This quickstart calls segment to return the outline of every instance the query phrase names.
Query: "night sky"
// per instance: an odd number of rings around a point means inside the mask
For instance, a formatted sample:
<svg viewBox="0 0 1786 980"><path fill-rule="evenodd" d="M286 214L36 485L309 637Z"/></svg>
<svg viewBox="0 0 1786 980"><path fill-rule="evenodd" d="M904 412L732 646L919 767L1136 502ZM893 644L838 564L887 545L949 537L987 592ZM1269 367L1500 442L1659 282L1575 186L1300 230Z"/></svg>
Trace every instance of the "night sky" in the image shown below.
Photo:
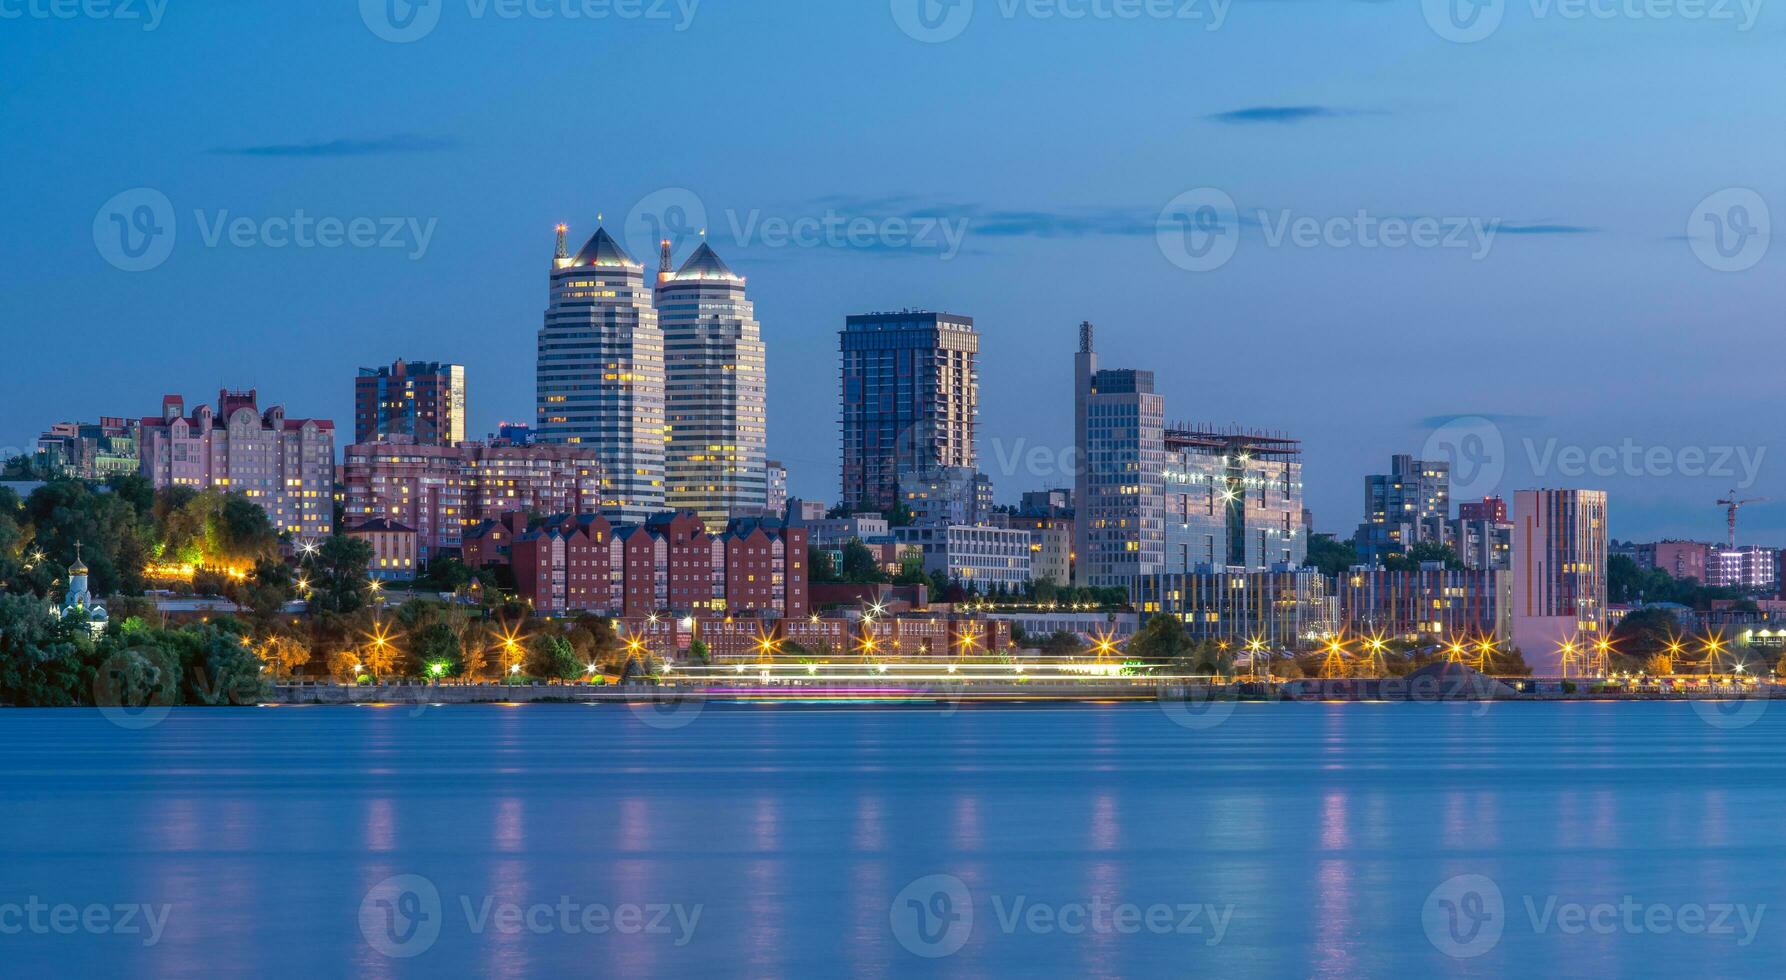
<svg viewBox="0 0 1786 980"><path fill-rule="evenodd" d="M789 463L795 495L836 496L836 333L849 312L931 307L974 315L983 333L980 454L1003 500L1071 478L1053 470L1071 440L1072 357L1079 320L1094 320L1105 365L1153 368L1173 419L1286 430L1305 440L1307 495L1320 529L1349 534L1360 518L1362 479L1395 453L1456 444L1475 460L1465 491L1582 485L1610 490L1614 536L1722 538L1724 491L1780 501L1744 511L1745 540L1786 545L1786 448L1778 447L1784 253L1767 249L1768 210L1786 215L1786 12L1712 3L1710 19L1570 16L1549 0L1514 0L1459 28L1441 2L1098 0L1142 16L1063 16L1094 5L986 0L923 14L908 0L721 0L627 3L492 0L257 2L136 0L113 17L45 17L51 0L0 0L1 323L13 351L0 446L25 448L52 421L155 413L164 392L206 401L225 384L348 427L354 370L400 358L462 361L470 371L473 432L532 417L535 336L545 306L553 224L568 221L576 248L602 212L638 258L661 227L691 251L697 226L750 285L770 355L770 455ZM297 213L339 220L333 247L279 245ZM1438 228L1440 243L1360 245L1361 227ZM802 239L801 221L858 220Z"/></svg>

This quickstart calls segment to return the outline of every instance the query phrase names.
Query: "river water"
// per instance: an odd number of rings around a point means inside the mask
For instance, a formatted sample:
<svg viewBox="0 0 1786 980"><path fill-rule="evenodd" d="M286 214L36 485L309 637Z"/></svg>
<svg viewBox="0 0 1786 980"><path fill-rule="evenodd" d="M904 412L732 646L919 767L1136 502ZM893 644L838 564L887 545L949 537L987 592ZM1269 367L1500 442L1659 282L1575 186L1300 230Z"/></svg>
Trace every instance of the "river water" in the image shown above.
<svg viewBox="0 0 1786 980"><path fill-rule="evenodd" d="M1777 976L1786 970L1786 706L1763 703L1245 704L1198 710L1134 704L946 707L719 705L673 709L564 705L178 709L160 716L21 710L0 713L0 975L33 977L846 976Z"/></svg>

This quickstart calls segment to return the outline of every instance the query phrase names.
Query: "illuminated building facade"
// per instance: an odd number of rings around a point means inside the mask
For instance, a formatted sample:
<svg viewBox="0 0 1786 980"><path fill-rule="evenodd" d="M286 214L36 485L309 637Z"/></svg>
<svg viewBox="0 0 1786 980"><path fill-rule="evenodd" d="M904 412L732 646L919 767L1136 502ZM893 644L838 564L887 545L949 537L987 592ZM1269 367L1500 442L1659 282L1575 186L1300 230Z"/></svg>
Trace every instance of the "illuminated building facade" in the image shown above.
<svg viewBox="0 0 1786 980"><path fill-rule="evenodd" d="M1405 554L1415 544L1425 542L1446 543L1450 510L1450 463L1443 461L1423 461L1406 454L1391 456L1390 473L1365 476L1365 519L1354 536L1360 559L1367 564L1377 564L1391 554Z"/></svg>
<svg viewBox="0 0 1786 980"><path fill-rule="evenodd" d="M1488 638L1503 644L1512 636L1512 573L1503 570L1447 570L1441 562L1422 563L1418 571L1388 571L1378 567L1358 567L1338 577L1334 591L1338 599L1340 624L1349 636L1371 635L1432 643Z"/></svg>
<svg viewBox="0 0 1786 980"><path fill-rule="evenodd" d="M665 422L664 341L644 271L604 229L599 229L575 256L568 254L562 226L550 278L550 301L538 339L536 380L538 425L533 437L540 444L575 446L593 450L602 464L601 511L614 521L642 521L665 506Z"/></svg>
<svg viewBox="0 0 1786 980"><path fill-rule="evenodd" d="M1164 558L1164 473L1166 458L1163 397L1155 392L1152 371L1099 369L1091 323L1082 323L1075 362L1076 528L1076 586L1136 588L1143 578L1160 572Z"/></svg>
<svg viewBox="0 0 1786 980"><path fill-rule="evenodd" d="M355 443L361 444L394 437L406 438L419 445L453 445L466 441L466 386L465 367L456 364L397 361L388 367L361 368L355 382Z"/></svg>
<svg viewBox="0 0 1786 980"><path fill-rule="evenodd" d="M921 552L924 572L931 575L943 574L951 581L985 593L1000 587L1007 591L1021 590L1032 581L1031 533L1023 530L969 525L913 526L892 529L896 542Z"/></svg>
<svg viewBox="0 0 1786 980"><path fill-rule="evenodd" d="M739 519L728 522L720 533L713 535L692 511L655 514L643 524L614 525L598 514L552 516L513 536L506 552L477 550L497 563L511 563L519 595L547 614L588 612L600 615L642 617L657 614L705 617L747 614L763 618L804 617L809 611L806 531L766 519ZM498 527L517 527L521 520L517 515L501 522Z"/></svg>
<svg viewBox="0 0 1786 980"><path fill-rule="evenodd" d="M1276 571L1176 572L1144 576L1135 595L1144 620L1158 614L1179 617L1192 639L1227 642L1239 649L1256 640L1275 650L1294 650L1314 644L1338 631L1337 605L1326 578L1315 569L1297 569Z"/></svg>
<svg viewBox="0 0 1786 980"><path fill-rule="evenodd" d="M418 556L423 561L462 550L464 534L480 522L497 520L510 511L579 514L598 512L602 493L601 464L594 450L576 446L521 446L466 443L455 446L416 445L401 438L347 447L342 468L344 520L350 528L375 519L393 520L415 530Z"/></svg>
<svg viewBox="0 0 1786 980"><path fill-rule="evenodd" d="M1300 567L1307 555L1307 536L1302 526L1303 494L1299 442L1282 436L1236 431L1176 428L1165 431L1166 463L1164 474L1164 570L1177 572L1230 569L1269 570L1278 566Z"/></svg>
<svg viewBox="0 0 1786 980"><path fill-rule="evenodd" d="M977 357L980 342L971 317L935 312L904 312L849 316L840 335L842 456L840 499L846 506L885 511L896 505L901 473L939 467L975 468L978 397Z"/></svg>
<svg viewBox="0 0 1786 980"><path fill-rule="evenodd" d="M1515 530L1513 548L1514 642L1537 676L1559 676L1563 673L1562 650L1565 643L1594 643L1602 637L1607 609L1606 565L1608 556L1607 497L1603 490L1541 489L1517 491L1514 503Z"/></svg>
<svg viewBox="0 0 1786 980"><path fill-rule="evenodd" d="M48 465L50 471L85 480L103 481L115 475L138 473L141 468L140 445L141 422L137 419L102 417L95 423L57 423L40 436L37 445L38 458Z"/></svg>
<svg viewBox="0 0 1786 980"><path fill-rule="evenodd" d="M276 530L300 537L322 537L332 533L335 472L333 421L315 419L288 419L282 406L260 411L255 390L231 392L220 391L217 409L202 404L187 415L182 397L171 395L164 397L161 417L141 418L141 473L157 489L176 486L241 493L261 506Z"/></svg>
<svg viewBox="0 0 1786 980"><path fill-rule="evenodd" d="M746 280L732 271L704 240L679 270L671 271L667 241L654 298L664 342L665 410L668 438L664 468L666 501L671 508L693 510L708 522L722 523L732 516L760 513L768 497L766 462L766 351L751 301L746 297Z"/></svg>

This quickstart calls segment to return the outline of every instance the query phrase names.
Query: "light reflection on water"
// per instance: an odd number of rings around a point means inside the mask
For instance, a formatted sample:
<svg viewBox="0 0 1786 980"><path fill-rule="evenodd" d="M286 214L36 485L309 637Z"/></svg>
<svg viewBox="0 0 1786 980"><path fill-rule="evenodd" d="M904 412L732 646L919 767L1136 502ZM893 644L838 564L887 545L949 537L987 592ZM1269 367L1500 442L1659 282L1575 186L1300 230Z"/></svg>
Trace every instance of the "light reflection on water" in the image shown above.
<svg viewBox="0 0 1786 980"><path fill-rule="evenodd" d="M48 902L172 905L166 934L152 949L125 935L0 936L7 976L646 976L1165 975L1275 976L1442 975L1776 975L1786 968L1786 898L1777 815L1786 809L1786 711L1769 712L1748 729L1717 730L1680 704L1243 705L1219 727L1191 732L1149 706L851 709L710 708L685 729L652 729L629 711L579 707L179 711L148 731L123 731L90 712L0 712L0 733L14 749L0 763L0 907L35 895ZM1616 902L1629 894L1646 903L1768 905L1753 945L1712 936L1535 933L1528 904ZM1505 894L1506 935L1481 958L1454 961L1428 942L1420 911L1437 885L1459 874L1488 875ZM1009 913L1016 902L1056 909L1082 903L1233 907L1220 944L1201 934L1035 929ZM920 959L894 935L892 896L925 875L954 875L970 890L975 926L956 954ZM422 875L439 890L439 938L415 958L393 959L367 944L357 914L367 892L394 875ZM700 910L693 936L567 932L560 905ZM488 905L548 906L544 929L474 928L466 916Z"/></svg>

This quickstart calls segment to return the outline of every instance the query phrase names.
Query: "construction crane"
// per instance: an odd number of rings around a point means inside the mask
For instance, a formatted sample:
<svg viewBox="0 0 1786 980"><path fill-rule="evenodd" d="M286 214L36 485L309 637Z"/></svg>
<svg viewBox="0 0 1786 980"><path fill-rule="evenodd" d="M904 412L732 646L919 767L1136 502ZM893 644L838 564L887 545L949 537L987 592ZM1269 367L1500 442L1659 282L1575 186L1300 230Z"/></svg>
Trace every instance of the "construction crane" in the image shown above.
<svg viewBox="0 0 1786 980"><path fill-rule="evenodd" d="M1760 498L1738 499L1737 490L1732 488L1727 499L1722 499L1716 502L1718 506L1727 507L1728 535L1729 550L1735 551L1736 546L1736 528L1739 509L1749 504L1766 503L1769 498Z"/></svg>

